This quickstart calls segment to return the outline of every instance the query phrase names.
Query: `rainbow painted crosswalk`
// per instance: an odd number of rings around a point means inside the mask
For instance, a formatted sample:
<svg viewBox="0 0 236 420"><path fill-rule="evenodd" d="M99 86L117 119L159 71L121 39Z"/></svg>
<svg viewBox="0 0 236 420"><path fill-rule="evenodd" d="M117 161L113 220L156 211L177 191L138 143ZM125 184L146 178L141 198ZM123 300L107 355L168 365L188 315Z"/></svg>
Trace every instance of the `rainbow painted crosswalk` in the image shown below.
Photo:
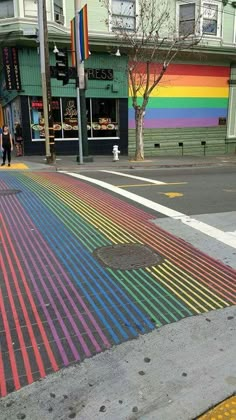
<svg viewBox="0 0 236 420"><path fill-rule="evenodd" d="M4 190L6 194L1 194L2 254L3 280L1 280L0 305L0 331L1 337L0 360L0 391L2 396L65 366L91 356L115 345L169 323L175 322L189 316L236 304L236 271L210 258L183 241L176 238L152 223L149 214L97 188L59 173L2 172L0 182L0 192ZM144 244L162 256L162 262L158 265L129 270L114 269L104 266L97 258L94 251L101 247L132 243Z"/></svg>

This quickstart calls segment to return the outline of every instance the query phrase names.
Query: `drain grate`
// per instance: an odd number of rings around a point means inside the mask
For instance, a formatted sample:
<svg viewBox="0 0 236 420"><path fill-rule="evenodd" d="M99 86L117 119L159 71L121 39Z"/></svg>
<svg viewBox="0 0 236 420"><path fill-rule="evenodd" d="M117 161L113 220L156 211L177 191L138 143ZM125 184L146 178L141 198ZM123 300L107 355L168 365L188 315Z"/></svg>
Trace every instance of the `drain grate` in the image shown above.
<svg viewBox="0 0 236 420"><path fill-rule="evenodd" d="M4 190L0 190L0 197L3 196L7 196L20 193L21 191L22 190L12 189L2 189Z"/></svg>
<svg viewBox="0 0 236 420"><path fill-rule="evenodd" d="M141 244L120 244L122 245L117 245L102 247L94 251L94 254L97 258L102 264L111 268L123 270L129 270L148 267L151 266L156 265L161 263L163 259L162 256L156 253L146 246Z"/></svg>

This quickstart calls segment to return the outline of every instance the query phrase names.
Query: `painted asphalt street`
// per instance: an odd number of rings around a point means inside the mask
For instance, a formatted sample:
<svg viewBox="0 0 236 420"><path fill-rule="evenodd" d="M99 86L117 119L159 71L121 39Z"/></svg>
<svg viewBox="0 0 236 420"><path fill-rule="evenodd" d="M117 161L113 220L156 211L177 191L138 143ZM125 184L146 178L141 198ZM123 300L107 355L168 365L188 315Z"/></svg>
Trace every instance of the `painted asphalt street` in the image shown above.
<svg viewBox="0 0 236 420"><path fill-rule="evenodd" d="M1 309L0 323L1 341L0 364L2 396L64 367L89 357L111 347L163 326L191 316L231 306L236 303L236 274L235 270L210 257L155 224L149 212L86 182L55 172L5 172L1 172L1 197L3 276L0 299ZM114 245L143 244L160 256L160 263L127 269L113 268L114 256L110 256L110 265L98 258L97 249L114 249ZM133 252L131 247L126 260L130 259Z"/></svg>

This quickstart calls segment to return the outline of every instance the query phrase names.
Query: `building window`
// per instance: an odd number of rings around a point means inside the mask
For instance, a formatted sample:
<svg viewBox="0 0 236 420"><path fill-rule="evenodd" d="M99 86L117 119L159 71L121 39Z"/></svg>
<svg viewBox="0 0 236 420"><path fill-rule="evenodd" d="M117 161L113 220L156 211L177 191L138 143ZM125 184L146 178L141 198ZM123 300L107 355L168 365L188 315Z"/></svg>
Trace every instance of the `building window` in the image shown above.
<svg viewBox="0 0 236 420"><path fill-rule="evenodd" d="M114 99L86 99L87 131L89 140L95 140L111 138L118 138L118 102ZM75 98L52 98L52 112L54 124L54 130L55 138L59 140L78 140L78 127L77 104ZM31 132L33 141L44 140L45 136L44 125L43 102L41 97L31 97L29 101L31 121Z"/></svg>
<svg viewBox="0 0 236 420"><path fill-rule="evenodd" d="M65 19L63 11L63 0L55 0L54 3L54 20L59 24L64 25L65 23Z"/></svg>
<svg viewBox="0 0 236 420"><path fill-rule="evenodd" d="M179 31L178 31L180 36L194 35L195 33L196 8L196 4L194 3L183 3L181 4L177 4L177 20L179 25L178 27Z"/></svg>
<svg viewBox="0 0 236 420"><path fill-rule="evenodd" d="M9 18L14 17L14 7L13 0L0 0L0 19Z"/></svg>
<svg viewBox="0 0 236 420"><path fill-rule="evenodd" d="M121 29L133 31L136 29L136 0L111 0L111 10L112 14L111 21L111 25L112 29Z"/></svg>
<svg viewBox="0 0 236 420"><path fill-rule="evenodd" d="M37 6L37 0L24 0L24 15L30 17L37 17L38 13Z"/></svg>
<svg viewBox="0 0 236 420"><path fill-rule="evenodd" d="M205 2L203 4L203 9L202 13L203 17L202 26L202 33L206 35L220 36L219 35L220 30L219 21L219 12L220 12L219 8L219 4L210 2L209 3Z"/></svg>

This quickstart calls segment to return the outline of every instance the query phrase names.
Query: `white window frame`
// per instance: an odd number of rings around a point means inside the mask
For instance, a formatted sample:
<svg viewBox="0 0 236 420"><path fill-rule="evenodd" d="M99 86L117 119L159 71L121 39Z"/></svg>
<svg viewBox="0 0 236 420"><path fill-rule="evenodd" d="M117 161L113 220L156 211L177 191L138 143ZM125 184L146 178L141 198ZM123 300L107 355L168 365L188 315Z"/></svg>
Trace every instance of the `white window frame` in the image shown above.
<svg viewBox="0 0 236 420"><path fill-rule="evenodd" d="M205 37L213 39L220 38L222 37L222 16L223 10L222 8L223 4L216 0L203 0L201 4L201 20L200 24L201 30L201 34L204 38ZM215 34L207 33L203 33L203 22L204 18L203 13L204 4L210 4L214 6L217 6L217 33Z"/></svg>
<svg viewBox="0 0 236 420"><path fill-rule="evenodd" d="M179 31L179 27L180 11L180 6L184 5L188 5L192 4L195 5L195 23L196 25L197 9L198 4L197 0L190 1L186 1L182 0L184 1L177 1L176 4L176 31L178 35L178 36L182 36L181 35ZM195 32L191 35L197 35L197 32L195 27Z"/></svg>
<svg viewBox="0 0 236 420"><path fill-rule="evenodd" d="M135 23L134 29L130 29L126 28L125 29L131 32L134 31L135 33L137 26L137 13L138 9L137 0L126 0L128 1L132 1L134 4L135 12L134 21L134 25ZM112 1L114 0L109 0L110 3L109 6L111 13L111 15L109 17L109 32L113 32L112 19ZM121 16L125 17L126 16L120 15ZM114 28L117 29L119 30L119 28ZM119 1L122 2L122 0ZM125 0L124 1L125 3ZM121 28L120 29L121 31Z"/></svg>
<svg viewBox="0 0 236 420"><path fill-rule="evenodd" d="M13 10L13 16L9 17L4 17L0 18L0 22L1 22L5 19L13 19L16 15L15 11L16 13L15 0L12 0Z"/></svg>

